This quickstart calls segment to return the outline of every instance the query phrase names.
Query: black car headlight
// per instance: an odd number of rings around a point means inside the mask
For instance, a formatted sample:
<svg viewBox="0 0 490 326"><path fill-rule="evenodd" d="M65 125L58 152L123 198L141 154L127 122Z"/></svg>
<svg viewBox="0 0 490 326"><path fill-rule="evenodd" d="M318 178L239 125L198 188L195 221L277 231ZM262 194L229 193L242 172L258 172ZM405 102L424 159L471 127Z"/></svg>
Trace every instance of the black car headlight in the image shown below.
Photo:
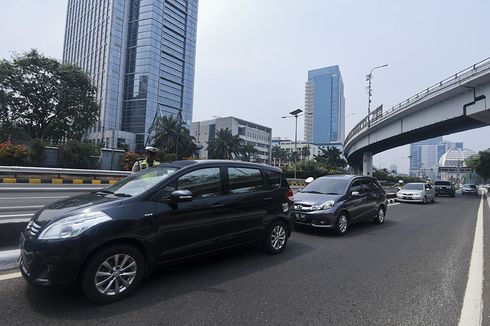
<svg viewBox="0 0 490 326"><path fill-rule="evenodd" d="M111 220L111 217L104 213L100 211L93 211L95 212L90 212L65 218L51 224L46 229L42 231L38 238L39 240L62 239L72 238L77 236L88 229L94 226L109 220Z"/></svg>

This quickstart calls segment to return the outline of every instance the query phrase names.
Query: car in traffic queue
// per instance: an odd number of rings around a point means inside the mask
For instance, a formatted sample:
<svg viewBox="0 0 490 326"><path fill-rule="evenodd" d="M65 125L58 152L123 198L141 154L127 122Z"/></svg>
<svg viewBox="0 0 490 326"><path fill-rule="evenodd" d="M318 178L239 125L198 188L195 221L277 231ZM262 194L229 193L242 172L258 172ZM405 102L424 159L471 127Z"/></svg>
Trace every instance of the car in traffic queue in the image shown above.
<svg viewBox="0 0 490 326"><path fill-rule="evenodd" d="M478 187L474 184L464 184L462 188L462 194L463 196L466 195L478 196Z"/></svg>
<svg viewBox="0 0 490 326"><path fill-rule="evenodd" d="M450 181L438 180L434 182L434 188L436 192L437 196L443 195L451 197L455 197L456 190L455 185Z"/></svg>
<svg viewBox="0 0 490 326"><path fill-rule="evenodd" d="M403 186L396 194L396 201L403 202L416 202L426 204L429 202L435 202L437 194L434 188L431 184L425 183L419 183L413 182L415 183L408 183Z"/></svg>
<svg viewBox="0 0 490 326"><path fill-rule="evenodd" d="M347 232L350 225L363 220L373 220L376 224L380 224L384 223L388 206L385 192L381 186L375 178L366 176L342 175L332 175L318 178L308 184L293 196L294 208L293 212L296 219L296 225L317 228L333 229L337 235L343 235Z"/></svg>
<svg viewBox="0 0 490 326"><path fill-rule="evenodd" d="M145 275L149 275L156 268L196 256L254 243L260 242L269 254L279 254L285 249L289 237L294 227L294 218L289 213L293 193L280 169L260 164L231 161L212 160L194 161L189 160L167 163L138 172L105 189L74 197L50 204L36 213L20 236L20 271L28 282L35 285L57 286L79 285L86 296L94 302L104 304L120 300L134 291Z"/></svg>

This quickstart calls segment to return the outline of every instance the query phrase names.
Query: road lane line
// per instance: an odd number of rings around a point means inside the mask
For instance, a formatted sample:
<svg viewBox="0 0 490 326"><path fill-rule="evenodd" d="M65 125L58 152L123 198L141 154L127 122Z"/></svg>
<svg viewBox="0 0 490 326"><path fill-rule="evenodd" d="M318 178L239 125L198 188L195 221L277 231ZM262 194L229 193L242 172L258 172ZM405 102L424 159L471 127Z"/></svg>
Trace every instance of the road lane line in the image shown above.
<svg viewBox="0 0 490 326"><path fill-rule="evenodd" d="M70 196L53 196L51 197L4 197L0 198L0 200L22 200L39 199L54 199L67 198Z"/></svg>
<svg viewBox="0 0 490 326"><path fill-rule="evenodd" d="M17 273L12 273L8 274L0 275L0 281L12 279L21 277L23 275L19 272L15 272Z"/></svg>
<svg viewBox="0 0 490 326"><path fill-rule="evenodd" d="M468 280L465 293L463 305L458 326L464 326L476 326L482 324L482 304L483 282L483 217L484 197L482 194L478 213L474 239L468 276Z"/></svg>
<svg viewBox="0 0 490 326"><path fill-rule="evenodd" d="M40 208L45 206L43 205L37 205L33 206L18 206L2 207L0 205L0 210L13 209L23 209Z"/></svg>
<svg viewBox="0 0 490 326"><path fill-rule="evenodd" d="M1 218L18 217L28 217L34 215L34 213L29 213L31 214L21 214L5 215L0 215L0 220Z"/></svg>
<svg viewBox="0 0 490 326"><path fill-rule="evenodd" d="M388 204L388 206L391 206L400 205L400 203L391 203L393 204Z"/></svg>

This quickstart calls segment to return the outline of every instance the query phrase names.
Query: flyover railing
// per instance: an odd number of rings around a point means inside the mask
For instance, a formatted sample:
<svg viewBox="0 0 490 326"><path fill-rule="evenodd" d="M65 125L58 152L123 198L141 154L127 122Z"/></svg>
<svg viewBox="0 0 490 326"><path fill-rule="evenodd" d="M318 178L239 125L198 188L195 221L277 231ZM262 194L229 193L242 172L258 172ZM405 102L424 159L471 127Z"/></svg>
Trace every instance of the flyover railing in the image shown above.
<svg viewBox="0 0 490 326"><path fill-rule="evenodd" d="M487 58L468 67L454 74L423 90L401 102L393 106L388 110L377 115L366 116L357 124L354 127L347 136L344 143L346 144L355 136L362 131L377 124L400 111L434 93L444 89L453 85L464 79L486 70L490 70L490 57Z"/></svg>

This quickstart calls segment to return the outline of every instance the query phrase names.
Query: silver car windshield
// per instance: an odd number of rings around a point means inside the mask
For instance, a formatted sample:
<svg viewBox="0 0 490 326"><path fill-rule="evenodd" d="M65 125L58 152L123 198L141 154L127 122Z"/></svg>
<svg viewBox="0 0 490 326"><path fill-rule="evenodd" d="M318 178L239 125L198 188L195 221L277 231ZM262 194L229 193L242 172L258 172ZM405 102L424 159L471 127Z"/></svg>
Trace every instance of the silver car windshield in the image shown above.
<svg viewBox="0 0 490 326"><path fill-rule="evenodd" d="M155 185L159 183L167 178L181 168L172 166L159 165L159 166L148 169L126 178L115 184L101 191L104 192L113 193L117 195L128 196L136 196L151 188Z"/></svg>
<svg viewBox="0 0 490 326"><path fill-rule="evenodd" d="M424 184L418 183L408 183L402 188L405 190L424 190Z"/></svg>

